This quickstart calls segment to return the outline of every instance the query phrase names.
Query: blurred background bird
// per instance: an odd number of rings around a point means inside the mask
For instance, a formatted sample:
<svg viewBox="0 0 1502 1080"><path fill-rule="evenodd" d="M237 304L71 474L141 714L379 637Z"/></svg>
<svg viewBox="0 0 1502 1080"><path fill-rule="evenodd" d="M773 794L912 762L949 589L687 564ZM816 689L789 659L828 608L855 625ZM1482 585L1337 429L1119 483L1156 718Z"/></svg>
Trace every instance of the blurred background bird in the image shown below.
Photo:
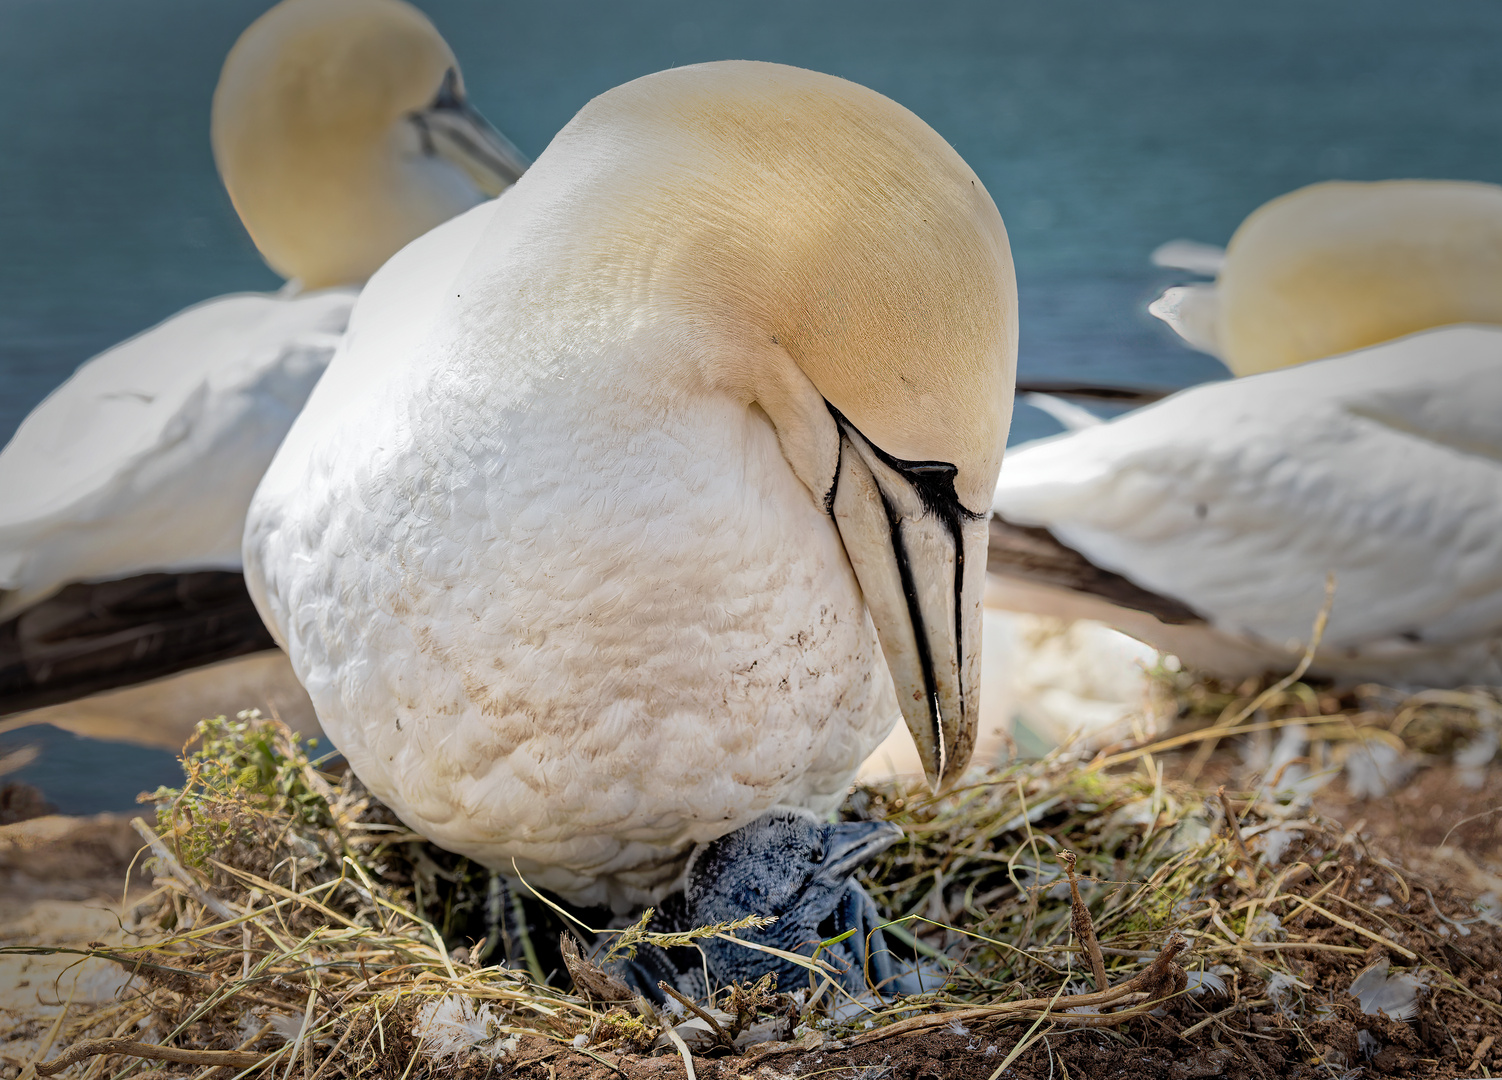
<svg viewBox="0 0 1502 1080"><path fill-rule="evenodd" d="M360 284L405 243L508 187L528 165L526 159L469 104L454 53L423 14L401 0L285 0L252 23L230 51L214 94L211 134L216 165L237 212L266 262L288 282L275 294L236 294L197 304L84 364L27 417L0 455L0 713L12 713L189 670L187 675L23 718L175 749L191 734L196 720L243 696L279 712L296 727L317 730L306 698L251 607L239 574L245 510L265 468L338 345Z"/></svg>
<svg viewBox="0 0 1502 1080"><path fill-rule="evenodd" d="M1502 325L1502 285L1502 188L1480 182L1390 181L1317 184L1275 199L1248 216L1225 251L1181 240L1157 249L1157 262L1216 276L1215 283L1171 288L1150 307L1191 345L1221 357L1244 380L1187 390L1140 412L1022 447L1011 456L996 494L990 604L1028 612L1101 619L1200 669L1235 679L1293 667L1310 644L1329 575L1337 591L1311 670L1325 678L1454 687L1502 680L1502 547L1495 508L1502 503L1502 424ZM1040 568L1036 549L1051 545L1057 560Z"/></svg>

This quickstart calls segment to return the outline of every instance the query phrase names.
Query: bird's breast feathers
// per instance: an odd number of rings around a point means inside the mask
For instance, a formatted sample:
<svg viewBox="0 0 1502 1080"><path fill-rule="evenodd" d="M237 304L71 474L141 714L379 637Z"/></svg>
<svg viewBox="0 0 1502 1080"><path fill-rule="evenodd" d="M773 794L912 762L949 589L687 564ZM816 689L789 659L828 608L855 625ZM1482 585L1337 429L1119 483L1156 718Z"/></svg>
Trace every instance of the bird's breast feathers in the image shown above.
<svg viewBox="0 0 1502 1080"><path fill-rule="evenodd" d="M766 417L735 402L707 400L645 419L634 406L614 408L585 381L498 376L490 381L381 394L323 434L285 508L257 502L247 540L253 573L264 573L264 598L333 739L375 791L429 837L491 863L553 868L544 881L575 895L595 876L632 868L646 889L693 844L737 827L778 802L833 807L850 775L896 720L895 700L869 618L832 523L787 466Z"/></svg>

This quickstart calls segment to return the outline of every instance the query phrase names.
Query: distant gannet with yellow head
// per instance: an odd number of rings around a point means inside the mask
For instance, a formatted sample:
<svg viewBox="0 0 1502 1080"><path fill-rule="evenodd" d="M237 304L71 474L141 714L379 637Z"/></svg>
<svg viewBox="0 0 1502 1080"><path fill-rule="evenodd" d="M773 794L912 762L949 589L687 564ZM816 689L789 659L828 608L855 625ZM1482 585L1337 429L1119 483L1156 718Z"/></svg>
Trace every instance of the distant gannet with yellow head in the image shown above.
<svg viewBox="0 0 1502 1080"><path fill-rule="evenodd" d="M1222 359L1239 378L1192 387L1134 412L1011 449L994 498L987 603L991 608L1070 621L1100 621L1202 671L1233 679L1290 673L1308 650L1332 574L1336 592L1308 671L1340 682L1435 687L1496 684L1502 675L1502 324L1502 187L1464 182L1317 183L1271 201L1246 218L1225 251L1192 241L1172 241L1153 253L1154 262L1218 280L1170 289L1150 308L1192 346ZM1073 656L1109 673L1111 658L1089 655L1100 629L1086 627Z"/></svg>
<svg viewBox="0 0 1502 1080"><path fill-rule="evenodd" d="M1502 324L1502 186L1464 181L1394 180L1368 183L1330 182L1308 186L1272 200L1252 213L1235 232L1221 260L1209 246L1176 240L1155 252L1156 263L1218 276L1215 283L1172 287L1148 309L1173 327L1193 347L1221 358L1237 376L1267 371L1356 350L1438 326L1466 323Z"/></svg>
<svg viewBox="0 0 1502 1080"><path fill-rule="evenodd" d="M331 734L360 777L410 825L445 846L584 902L641 903L669 888L693 844L731 832L778 804L831 810L867 754L903 716L934 783L956 777L969 758L976 714L987 511L1009 423L1016 348L1016 290L1006 231L990 197L959 155L911 113L868 89L825 75L766 63L726 62L675 69L628 83L588 103L505 199L469 212L406 248L370 281L342 347L256 493L244 537L247 581Z"/></svg>
<svg viewBox="0 0 1502 1080"><path fill-rule="evenodd" d="M245 511L261 475L335 349L360 284L398 249L434 226L500 192L521 174L527 161L468 105L454 54L424 15L399 0L283 0L247 29L229 54L214 98L212 140L222 178L242 219L269 264L294 284L275 296L242 293L198 304L86 363L28 417L0 456L0 618L24 611L70 582L110 581L158 571L239 570ZM218 658L213 648L243 651L244 635L176 633L191 655L164 644L161 626L132 627L124 614L106 637L100 664L127 663L109 673L88 662L90 642L61 640L53 617L20 627L18 656L0 654L0 668L30 671L49 685L8 685L0 713L26 701L67 695L71 679L91 688L138 679ZM181 745L180 722L164 738ZM225 619L210 606L205 617Z"/></svg>
<svg viewBox="0 0 1502 1080"><path fill-rule="evenodd" d="M458 64L450 48L422 13L401 0L284 0L247 28L227 57L214 97L211 129L215 160L237 211L270 267L309 290L362 282L407 242L510 185L526 169L526 159L467 103Z"/></svg>
<svg viewBox="0 0 1502 1080"><path fill-rule="evenodd" d="M1316 184L1276 199L1246 218L1221 259L1209 246L1177 241L1155 252L1156 263L1218 275L1217 282L1171 289L1151 308L1195 347L1219 356L1240 379L1193 388L1104 424L1014 449L996 493L989 603L1014 610L1105 621L1202 669L1237 678L1293 668L1306 648L1329 574L1336 578L1334 605L1311 671L1343 680L1438 686L1495 683L1502 675L1502 426L1502 187L1464 181L1388 181Z"/></svg>

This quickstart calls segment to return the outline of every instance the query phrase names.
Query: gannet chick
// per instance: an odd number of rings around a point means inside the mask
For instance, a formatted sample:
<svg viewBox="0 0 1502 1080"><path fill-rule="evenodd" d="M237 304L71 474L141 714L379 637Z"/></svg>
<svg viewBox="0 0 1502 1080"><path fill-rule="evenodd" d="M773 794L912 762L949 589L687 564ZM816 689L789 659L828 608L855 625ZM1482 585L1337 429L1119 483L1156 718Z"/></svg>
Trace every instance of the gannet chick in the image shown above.
<svg viewBox="0 0 1502 1080"><path fill-rule="evenodd" d="M330 733L359 776L410 825L442 845L582 903L628 908L668 892L692 849L783 805L831 811L863 759L902 715L936 784L964 770L974 734L987 511L1009 422L1016 345L1015 284L1005 228L984 187L953 150L915 116L872 91L826 75L771 64L728 62L675 69L628 83L588 103L504 200L437 228L382 267L360 299L347 338L256 493L246 527L246 580Z"/></svg>
<svg viewBox="0 0 1502 1080"><path fill-rule="evenodd" d="M1171 325L1192 347L1220 358L1238 375L1267 371L1349 352L1438 326L1465 323L1502 323L1502 186L1464 181L1396 180L1366 183L1328 182L1308 186L1273 200L1254 211L1235 232L1219 264L1210 246L1175 240L1154 252L1154 262L1218 277L1215 282L1171 287L1148 310Z"/></svg>
<svg viewBox="0 0 1502 1080"><path fill-rule="evenodd" d="M1068 617L1101 619L1201 669L1234 677L1288 670L1299 662L1324 599L1326 575L1335 574L1334 604L1312 671L1342 680L1442 686L1495 683L1502 678L1502 435L1502 327L1464 326L1431 330L1346 355L1189 390L1101 425L1012 449L996 491L988 605Z"/></svg>
<svg viewBox="0 0 1502 1080"><path fill-rule="evenodd" d="M388 256L432 227L500 192L522 172L527 161L468 105L454 54L424 15L400 0L284 0L250 25L229 53L215 93L211 135L218 168L240 216L268 263L293 283L279 295L237 294L201 303L89 361L32 412L0 455L0 618L30 608L70 582L112 582L158 572L225 571L235 577L188 586L158 576L112 587L108 596L79 587L58 612L37 614L0 639L0 713L148 678L271 645L238 580L245 511L260 476L333 353L361 284ZM155 723L149 701L121 721ZM159 740L182 745L179 722ZM205 701L210 716L235 702Z"/></svg>
<svg viewBox="0 0 1502 1080"><path fill-rule="evenodd" d="M838 984L855 996L874 988L889 995L909 989L886 945L875 903L854 878L857 869L902 838L901 829L882 821L823 823L806 811L782 809L766 813L747 826L697 848L688 861L681 901L664 906L664 918L654 919L653 930L673 932L731 922L755 914L776 916L777 921L766 928L740 930L734 935L743 940L810 957L816 954L839 973ZM643 949L628 970L639 990L657 999L656 979L662 978L687 996L704 997L704 968L719 987L776 973L780 990L790 991L809 984L809 970L796 963L717 938L704 938L685 964L674 964L664 950ZM824 949L820 943L851 934Z"/></svg>

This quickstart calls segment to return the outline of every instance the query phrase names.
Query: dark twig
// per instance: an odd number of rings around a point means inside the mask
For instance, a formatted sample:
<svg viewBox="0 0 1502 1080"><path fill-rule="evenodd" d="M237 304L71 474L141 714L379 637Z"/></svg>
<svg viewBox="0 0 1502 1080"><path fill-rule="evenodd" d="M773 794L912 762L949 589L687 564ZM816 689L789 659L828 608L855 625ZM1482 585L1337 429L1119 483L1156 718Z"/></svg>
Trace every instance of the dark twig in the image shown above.
<svg viewBox="0 0 1502 1080"><path fill-rule="evenodd" d="M1068 877L1071 896L1071 929L1088 958L1097 989L1103 993L1110 988L1100 947L1089 911L1079 890L1076 869L1077 857L1073 851L1063 850L1055 854L1064 866Z"/></svg>
<svg viewBox="0 0 1502 1080"><path fill-rule="evenodd" d="M728 1049L735 1050L734 1041L712 1015L664 981L658 981L658 987L677 1001L710 1027L718 1041Z"/></svg>

